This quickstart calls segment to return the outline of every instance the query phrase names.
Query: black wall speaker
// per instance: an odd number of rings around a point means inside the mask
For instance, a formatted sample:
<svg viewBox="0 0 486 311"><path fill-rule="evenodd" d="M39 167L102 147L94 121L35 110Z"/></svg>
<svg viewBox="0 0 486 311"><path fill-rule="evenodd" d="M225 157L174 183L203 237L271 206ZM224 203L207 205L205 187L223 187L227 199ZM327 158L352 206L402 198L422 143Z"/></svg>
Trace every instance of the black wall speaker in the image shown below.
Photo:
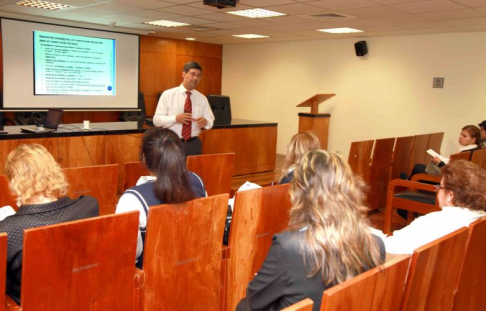
<svg viewBox="0 0 486 311"><path fill-rule="evenodd" d="M366 41L359 41L355 43L355 48L356 56L363 56L367 54L368 52L367 44Z"/></svg>

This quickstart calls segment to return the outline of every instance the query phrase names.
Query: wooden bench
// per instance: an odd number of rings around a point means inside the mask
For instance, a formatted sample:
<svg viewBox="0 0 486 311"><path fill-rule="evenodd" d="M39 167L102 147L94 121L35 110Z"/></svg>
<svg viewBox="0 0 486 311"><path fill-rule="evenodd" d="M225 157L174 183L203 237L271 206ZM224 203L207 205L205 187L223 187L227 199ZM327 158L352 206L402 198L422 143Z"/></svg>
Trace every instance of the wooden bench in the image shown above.
<svg viewBox="0 0 486 311"><path fill-rule="evenodd" d="M143 267L145 278L142 298L143 310L218 310L220 301L220 269L222 257L222 242L229 195L225 194L194 200L181 204L153 206L149 208L148 220L144 249Z"/></svg>
<svg viewBox="0 0 486 311"><path fill-rule="evenodd" d="M288 307L281 310L282 311L312 311L313 309L314 302L311 299L307 298L306 298Z"/></svg>
<svg viewBox="0 0 486 311"><path fill-rule="evenodd" d="M22 310L93 310L138 310L134 292L136 275L135 260L139 212L125 213L98 217L25 230L23 249L21 302ZM13 307L11 299L9 305Z"/></svg>
<svg viewBox="0 0 486 311"><path fill-rule="evenodd" d="M258 189L236 192L234 209L229 240L230 256L228 260L228 272L226 292L227 299L226 310L235 310L236 306L242 298L246 297L246 289L248 284L259 269L265 259L269 249L272 243L273 235L285 230L288 226L290 205L289 184L267 187Z"/></svg>
<svg viewBox="0 0 486 311"><path fill-rule="evenodd" d="M105 215L114 214L116 207L116 199L118 176L118 164L108 164L110 165L105 165L81 167L65 168L63 170L69 185L68 192L68 196L72 198L76 198L82 195L89 195L95 197L98 201L100 215Z"/></svg>

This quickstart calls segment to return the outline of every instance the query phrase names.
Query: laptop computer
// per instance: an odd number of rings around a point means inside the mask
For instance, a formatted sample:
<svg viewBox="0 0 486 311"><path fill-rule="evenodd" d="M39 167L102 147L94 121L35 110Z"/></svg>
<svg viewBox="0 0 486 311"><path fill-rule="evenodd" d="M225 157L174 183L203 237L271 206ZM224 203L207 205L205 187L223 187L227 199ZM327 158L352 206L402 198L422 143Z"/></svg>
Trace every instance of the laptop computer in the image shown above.
<svg viewBox="0 0 486 311"><path fill-rule="evenodd" d="M62 110L58 109L49 109L47 115L46 122L44 126L30 127L22 127L21 130L25 132L36 133L40 133L51 132L56 131L60 123L63 112Z"/></svg>

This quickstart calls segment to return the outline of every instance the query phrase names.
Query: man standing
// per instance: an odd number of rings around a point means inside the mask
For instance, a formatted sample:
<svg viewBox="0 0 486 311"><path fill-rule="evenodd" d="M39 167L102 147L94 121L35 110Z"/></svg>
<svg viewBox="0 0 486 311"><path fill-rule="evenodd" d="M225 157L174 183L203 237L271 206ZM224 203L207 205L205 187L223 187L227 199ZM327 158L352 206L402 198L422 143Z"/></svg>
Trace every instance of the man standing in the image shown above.
<svg viewBox="0 0 486 311"><path fill-rule="evenodd" d="M202 154L202 144L198 136L201 132L201 128L208 129L213 127L214 117L206 97L195 89L200 82L202 77L202 68L198 62L189 62L184 65L182 75L183 80L180 86L167 90L163 93L159 100L153 120L155 126L169 128L178 134L184 146L186 156Z"/></svg>

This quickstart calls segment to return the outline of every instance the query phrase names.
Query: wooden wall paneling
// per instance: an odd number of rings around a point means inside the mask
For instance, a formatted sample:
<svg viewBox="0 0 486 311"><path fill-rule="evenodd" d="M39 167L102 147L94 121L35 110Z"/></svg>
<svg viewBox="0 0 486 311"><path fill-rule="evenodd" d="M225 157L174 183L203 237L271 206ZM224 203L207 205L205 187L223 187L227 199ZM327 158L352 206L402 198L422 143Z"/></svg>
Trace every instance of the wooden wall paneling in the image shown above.
<svg viewBox="0 0 486 311"><path fill-rule="evenodd" d="M206 47L206 57L209 58L215 58L222 59L223 51L223 47L222 45L214 44L207 44Z"/></svg>
<svg viewBox="0 0 486 311"><path fill-rule="evenodd" d="M59 152L58 143L60 142L56 139L48 138L39 138L37 139L10 140L0 140L0 174L4 174L5 165L8 154L18 146L22 144L39 144L43 146L53 155L54 159L62 165L62 164L59 160L63 161L63 156Z"/></svg>
<svg viewBox="0 0 486 311"><path fill-rule="evenodd" d="M176 54L176 42L177 40L159 37L141 36L140 39L140 52L160 52L168 54Z"/></svg>
<svg viewBox="0 0 486 311"><path fill-rule="evenodd" d="M146 52L142 52L140 62L140 90L147 96L157 96L158 93L176 86L181 82L181 69L178 69L175 63L175 55L163 53ZM179 76L176 80L176 73L179 73Z"/></svg>
<svg viewBox="0 0 486 311"><path fill-rule="evenodd" d="M62 119L62 122L67 124L74 123L81 123L85 120L89 120L91 122L117 122L119 117L121 113L118 111L64 111Z"/></svg>
<svg viewBox="0 0 486 311"><path fill-rule="evenodd" d="M390 180L391 160L392 162L393 147L395 143L395 138L388 138L386 139L377 139L375 143L371 164L369 183L371 188L368 197L369 208L376 209L385 207L386 203L386 197L388 184Z"/></svg>
<svg viewBox="0 0 486 311"><path fill-rule="evenodd" d="M200 136L203 143L203 154L230 153L235 153L235 175L239 175L257 172L274 170L276 162L276 150L277 126L272 127L255 127L247 128L215 129L203 131Z"/></svg>
<svg viewBox="0 0 486 311"><path fill-rule="evenodd" d="M213 58L209 57L210 58L206 58L206 68L203 68L205 72L204 78L205 82L205 94L208 95L212 94L213 95L221 95L222 82L222 60L217 58Z"/></svg>
<svg viewBox="0 0 486 311"><path fill-rule="evenodd" d="M70 167L89 166L105 164L104 153L105 153L104 146L105 136L101 135L94 136L68 137L53 138L59 140L59 157L58 161L62 167Z"/></svg>
<svg viewBox="0 0 486 311"><path fill-rule="evenodd" d="M409 174L411 173L410 162L411 149L412 147L414 136L408 136L406 137L398 137L395 144L393 155L391 179L395 179L400 177L400 173L405 172L403 173Z"/></svg>
<svg viewBox="0 0 486 311"><path fill-rule="evenodd" d="M125 174L125 163L130 162L139 161L140 159L141 146L143 134L110 135L105 137L105 163L114 164L119 164L118 185L118 193L122 193Z"/></svg>
<svg viewBox="0 0 486 311"><path fill-rule="evenodd" d="M158 102L157 101L157 96L149 96L145 95L145 99L146 113L147 116L151 116L154 117Z"/></svg>

